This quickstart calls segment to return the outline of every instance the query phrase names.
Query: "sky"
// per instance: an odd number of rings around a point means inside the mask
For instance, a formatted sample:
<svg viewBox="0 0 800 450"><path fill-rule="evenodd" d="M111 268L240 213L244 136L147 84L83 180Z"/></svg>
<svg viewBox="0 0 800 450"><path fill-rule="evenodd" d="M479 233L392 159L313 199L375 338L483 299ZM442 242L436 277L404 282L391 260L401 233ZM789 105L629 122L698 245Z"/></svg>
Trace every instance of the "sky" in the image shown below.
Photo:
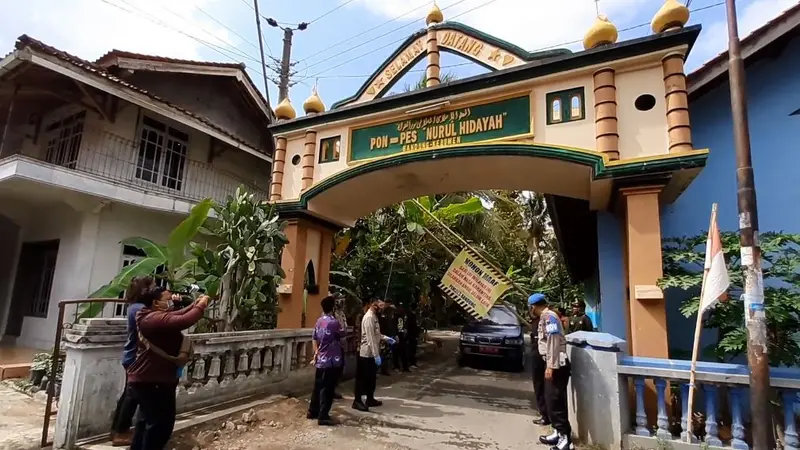
<svg viewBox="0 0 800 450"><path fill-rule="evenodd" d="M253 0L26 0L1 0L13 14L0 14L0 55L12 51L17 36L25 34L80 57L93 60L113 49L195 60L245 63L249 74L263 93L264 86L253 4ZM276 67L273 58L281 58L283 31L266 24L263 17L276 19L282 27L308 22L308 29L295 32L291 50L294 73L289 97L300 114L303 102L317 82L319 95L327 106L356 92L369 76L411 33L424 27L424 17L434 2L429 0L259 0L267 64ZM596 7L621 30L619 41L645 36L651 32L649 22L664 0L584 0L437 0L446 20L461 22L531 51L558 48L580 51L582 37L596 18ZM724 0L688 0L691 13L690 24L702 24L703 30L687 62L687 70L692 71L727 48ZM795 4L799 0L737 0L739 31L742 38ZM442 53L442 70L462 78L482 73L486 70L450 53ZM422 76L423 60L395 86L394 91L414 83ZM278 87L271 80L268 84L270 103L277 104ZM277 80L277 73L267 68L266 73Z"/></svg>

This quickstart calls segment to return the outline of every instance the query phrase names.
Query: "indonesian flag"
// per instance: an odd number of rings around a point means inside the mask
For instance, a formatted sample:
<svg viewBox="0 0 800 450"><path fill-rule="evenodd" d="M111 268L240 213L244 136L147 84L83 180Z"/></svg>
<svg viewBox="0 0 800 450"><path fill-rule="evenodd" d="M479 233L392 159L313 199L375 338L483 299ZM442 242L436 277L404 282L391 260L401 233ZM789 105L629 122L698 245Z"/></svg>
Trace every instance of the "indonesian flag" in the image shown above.
<svg viewBox="0 0 800 450"><path fill-rule="evenodd" d="M730 284L719 231L716 220L716 215L714 215L708 234L707 244L704 269L706 273L702 290L703 292L700 305L699 314L703 314L708 309L714 306L721 297L725 295Z"/></svg>

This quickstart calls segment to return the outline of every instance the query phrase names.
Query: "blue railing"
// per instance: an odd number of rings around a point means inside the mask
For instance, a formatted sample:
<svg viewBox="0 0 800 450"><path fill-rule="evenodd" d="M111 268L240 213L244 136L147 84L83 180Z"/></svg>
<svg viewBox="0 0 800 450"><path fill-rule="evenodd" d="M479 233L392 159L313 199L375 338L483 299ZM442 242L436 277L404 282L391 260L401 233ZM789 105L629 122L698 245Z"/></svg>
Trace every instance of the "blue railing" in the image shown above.
<svg viewBox="0 0 800 450"><path fill-rule="evenodd" d="M635 411L632 432L638 436L653 437L666 441L679 439L685 442L690 433L693 442L698 442L698 437L709 446L716 447L728 446L734 449L749 450L747 427L749 422L749 373L746 365L698 362L696 372L696 393L693 409L704 416L705 427L695 436L690 427L693 422L687 416L689 393L690 361L623 356L619 359L618 372L633 382L635 397ZM800 389L800 368L772 368L771 373L771 386L776 389L782 405L784 427L783 448L787 450L800 450L796 421L796 411ZM671 396L671 385L680 386L680 420L670 420L668 403ZM656 418L648 417L646 407L647 381L651 381L656 391ZM720 427L723 415L726 419L724 425L730 428L730 435L721 436ZM648 425L654 423L656 427L652 428ZM727 405L725 409L721 407L723 403Z"/></svg>

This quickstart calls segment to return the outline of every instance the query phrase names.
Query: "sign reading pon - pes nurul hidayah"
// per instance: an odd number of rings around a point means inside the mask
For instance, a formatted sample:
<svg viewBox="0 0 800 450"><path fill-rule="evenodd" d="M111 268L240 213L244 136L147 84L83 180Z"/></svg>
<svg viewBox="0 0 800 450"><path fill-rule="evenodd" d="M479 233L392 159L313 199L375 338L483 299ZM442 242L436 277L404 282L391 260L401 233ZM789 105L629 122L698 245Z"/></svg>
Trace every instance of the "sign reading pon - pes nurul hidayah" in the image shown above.
<svg viewBox="0 0 800 450"><path fill-rule="evenodd" d="M468 249L464 249L451 264L441 281L439 287L471 315L476 318L484 318L499 298L511 287L505 276L495 270L478 255Z"/></svg>
<svg viewBox="0 0 800 450"><path fill-rule="evenodd" d="M530 97L526 95L518 97L487 104L468 107L380 125L356 129L351 132L351 160L355 161L413 151L439 148L500 138L526 134L531 132Z"/></svg>

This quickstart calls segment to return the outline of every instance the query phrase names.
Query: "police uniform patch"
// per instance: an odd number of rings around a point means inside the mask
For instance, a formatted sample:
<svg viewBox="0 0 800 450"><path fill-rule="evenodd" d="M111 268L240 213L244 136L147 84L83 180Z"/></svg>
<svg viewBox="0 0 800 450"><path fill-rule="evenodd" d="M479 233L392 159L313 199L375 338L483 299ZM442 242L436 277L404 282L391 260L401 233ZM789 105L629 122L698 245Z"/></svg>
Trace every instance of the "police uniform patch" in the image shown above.
<svg viewBox="0 0 800 450"><path fill-rule="evenodd" d="M555 316L549 315L546 322L545 327L546 332L551 335L556 334L560 334L560 325L559 321Z"/></svg>

